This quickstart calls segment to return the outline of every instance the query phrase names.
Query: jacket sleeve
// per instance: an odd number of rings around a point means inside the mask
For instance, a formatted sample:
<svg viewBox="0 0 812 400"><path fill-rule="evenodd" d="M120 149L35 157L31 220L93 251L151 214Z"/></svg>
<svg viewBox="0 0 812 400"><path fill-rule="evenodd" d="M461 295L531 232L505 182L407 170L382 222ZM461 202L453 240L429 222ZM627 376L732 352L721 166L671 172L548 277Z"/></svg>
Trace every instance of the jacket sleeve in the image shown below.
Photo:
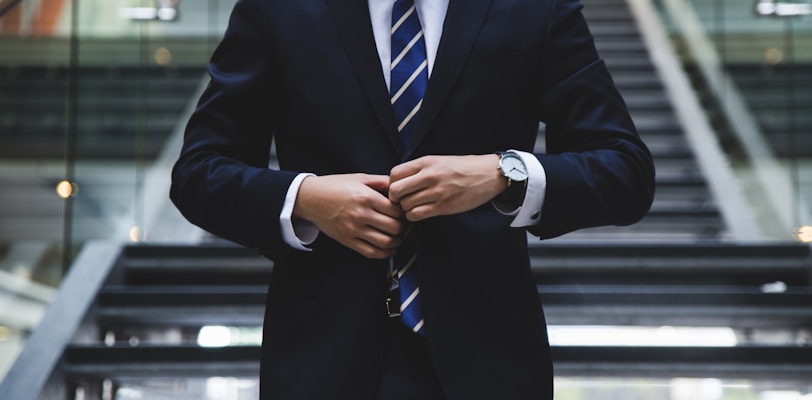
<svg viewBox="0 0 812 400"><path fill-rule="evenodd" d="M282 240L279 217L287 190L297 173L268 169L270 150L278 106L278 93L275 86L272 41L266 26L268 19L262 2L257 0L239 0L235 6L224 37L212 57L208 68L211 79L187 125L181 154L173 169L170 198L189 221L216 235L248 247L258 248L273 258L286 248Z"/></svg>
<svg viewBox="0 0 812 400"><path fill-rule="evenodd" d="M547 174L547 187L539 224L528 228L532 234L545 238L555 237L577 229L602 225L624 225L637 222L648 212L654 196L654 168L650 152L640 139L624 102L617 90L603 61L599 58L586 22L582 16L580 3L573 0L555 0L550 15L541 73L539 79L541 90L536 102L540 120L546 124L546 153L537 155Z"/></svg>

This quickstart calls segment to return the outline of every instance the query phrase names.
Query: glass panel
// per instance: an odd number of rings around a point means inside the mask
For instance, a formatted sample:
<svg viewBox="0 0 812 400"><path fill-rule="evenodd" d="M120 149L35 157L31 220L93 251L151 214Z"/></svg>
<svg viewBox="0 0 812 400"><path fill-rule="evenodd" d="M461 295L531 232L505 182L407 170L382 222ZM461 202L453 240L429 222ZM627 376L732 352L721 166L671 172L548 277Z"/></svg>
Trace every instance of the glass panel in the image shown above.
<svg viewBox="0 0 812 400"><path fill-rule="evenodd" d="M63 242L65 231L65 209L74 188L70 183L57 185L66 178L66 127L65 116L69 107L67 66L70 59L68 43L70 4L61 0L45 1L0 1L0 10L6 11L0 18L0 188L0 267L0 379L4 375L17 355L31 330L38 324L61 279L65 257Z"/></svg>
<svg viewBox="0 0 812 400"><path fill-rule="evenodd" d="M189 107L205 78L205 65L223 30L233 1L121 1L83 0L79 6L78 77L77 125L75 164L76 177L84 189L72 212L74 244L96 238L106 238L134 242L162 240L187 241L185 237L161 233L162 212L173 214L172 224L186 224L168 202L169 169L178 150L166 145L180 135Z"/></svg>
<svg viewBox="0 0 812 400"><path fill-rule="evenodd" d="M658 0L659 5L671 30L673 42L678 43L687 70L704 101L720 141L737 171L755 212L772 239L812 241L812 228L804 227L812 224L811 177L810 159L812 155L812 49L812 3L805 0L759 0L744 2L737 0ZM705 39L712 45L709 51L696 51ZM691 31L692 22L699 28Z"/></svg>
<svg viewBox="0 0 812 400"><path fill-rule="evenodd" d="M0 17L0 188L0 269L0 379L41 317L66 269L85 240L110 239L126 242L157 241L191 241L199 236L168 203L169 162L178 152L170 146L162 159L161 153L173 134L177 136L190 106L205 79L205 64L223 32L235 0L182 1L171 0L0 0L0 10L9 10Z"/></svg>

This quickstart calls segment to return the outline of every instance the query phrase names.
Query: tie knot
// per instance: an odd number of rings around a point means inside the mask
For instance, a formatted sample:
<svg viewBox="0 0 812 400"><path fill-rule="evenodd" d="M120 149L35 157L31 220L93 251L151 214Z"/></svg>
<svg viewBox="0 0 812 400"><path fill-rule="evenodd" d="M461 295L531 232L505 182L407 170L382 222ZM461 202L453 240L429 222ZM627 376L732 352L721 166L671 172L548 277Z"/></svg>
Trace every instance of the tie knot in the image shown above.
<svg viewBox="0 0 812 400"><path fill-rule="evenodd" d="M395 0L395 4L394 2L396 8L405 7L410 7L414 5L414 0Z"/></svg>

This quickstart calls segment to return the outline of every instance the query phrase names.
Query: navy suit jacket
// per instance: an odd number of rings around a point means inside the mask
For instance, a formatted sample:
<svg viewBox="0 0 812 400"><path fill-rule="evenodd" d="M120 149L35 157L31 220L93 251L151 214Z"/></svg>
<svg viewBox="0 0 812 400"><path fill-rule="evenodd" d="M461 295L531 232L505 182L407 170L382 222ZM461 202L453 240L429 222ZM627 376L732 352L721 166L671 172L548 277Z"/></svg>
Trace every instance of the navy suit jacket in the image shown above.
<svg viewBox="0 0 812 400"><path fill-rule="evenodd" d="M182 152L173 172L171 198L188 219L216 235L258 250L274 261L266 309L261 373L262 397L277 399L366 399L372 395L382 359L387 260L369 260L321 234L308 253L286 247L281 235L279 216L289 184L298 172L387 174L394 165L425 155L487 154L512 148L533 152L540 121L546 124L546 151L537 155L547 174L546 196L539 224L526 229L546 239L585 227L636 222L646 213L652 200L654 170L649 152L639 138L625 106L596 50L576 0L451 0L435 64L412 141L405 149L399 142L365 0L239 0L227 30L210 63L211 82L189 122ZM543 314L529 266L526 230L508 227L512 220L487 204L465 213L422 220L414 226L419 239L417 259L427 341L440 381L450 399L552 399L552 369ZM268 169L271 140L275 141L280 169Z"/></svg>

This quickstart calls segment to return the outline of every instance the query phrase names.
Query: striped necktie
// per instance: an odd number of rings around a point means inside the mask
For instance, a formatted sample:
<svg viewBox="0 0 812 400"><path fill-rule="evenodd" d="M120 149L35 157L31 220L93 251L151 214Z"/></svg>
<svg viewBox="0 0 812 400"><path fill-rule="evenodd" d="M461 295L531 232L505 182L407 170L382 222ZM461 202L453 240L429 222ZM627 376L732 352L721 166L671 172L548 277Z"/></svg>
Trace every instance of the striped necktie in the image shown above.
<svg viewBox="0 0 812 400"><path fill-rule="evenodd" d="M401 321L409 328L420 335L424 335L424 323L420 301L420 290L417 282L415 260L416 262L416 250L415 235L410 233L411 229L407 229L403 242L395 255L391 258L392 268L392 278L398 283L399 289L400 307Z"/></svg>
<svg viewBox="0 0 812 400"><path fill-rule="evenodd" d="M411 140L414 123L421 106L428 79L428 72L425 43L419 19L413 0L396 0L393 8L391 38L390 92L392 105L398 127L400 138L404 146ZM412 268L416 260L415 237L408 228L403 242L397 253L392 259L393 277L398 281L400 292L402 322L416 333L423 335L423 321L416 275L416 268Z"/></svg>
<svg viewBox="0 0 812 400"><path fill-rule="evenodd" d="M395 115L401 140L404 145L410 141L413 125L422 103L428 80L428 65L426 55L426 48L419 19L413 0L396 0L393 8L392 19L391 42L390 86L391 102Z"/></svg>

